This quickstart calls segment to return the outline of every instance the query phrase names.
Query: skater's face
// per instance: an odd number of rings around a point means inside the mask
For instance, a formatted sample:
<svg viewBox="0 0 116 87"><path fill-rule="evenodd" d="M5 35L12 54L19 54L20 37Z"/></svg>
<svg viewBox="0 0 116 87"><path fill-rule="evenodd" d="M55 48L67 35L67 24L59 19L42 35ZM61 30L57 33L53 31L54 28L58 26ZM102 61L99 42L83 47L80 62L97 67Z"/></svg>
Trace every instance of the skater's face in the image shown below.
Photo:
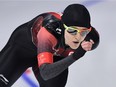
<svg viewBox="0 0 116 87"><path fill-rule="evenodd" d="M89 29L85 27L72 26L68 27L65 25L64 24L65 30L65 35L64 33L65 40L65 44L69 46L73 49L77 49L82 41L84 40L86 36L91 30L91 28Z"/></svg>

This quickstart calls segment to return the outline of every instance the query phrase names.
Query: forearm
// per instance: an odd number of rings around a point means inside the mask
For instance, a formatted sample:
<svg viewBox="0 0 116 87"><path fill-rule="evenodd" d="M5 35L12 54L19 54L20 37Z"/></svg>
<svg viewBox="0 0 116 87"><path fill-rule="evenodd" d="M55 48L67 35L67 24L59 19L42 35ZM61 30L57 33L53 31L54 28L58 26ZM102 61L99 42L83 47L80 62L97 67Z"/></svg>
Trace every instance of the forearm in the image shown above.
<svg viewBox="0 0 116 87"><path fill-rule="evenodd" d="M55 62L51 64L42 64L40 67L40 73L44 80L47 80L52 78L58 75L66 69L74 62L83 56L86 52L80 45L78 48L79 49L76 49L74 53L71 55L57 62Z"/></svg>
<svg viewBox="0 0 116 87"><path fill-rule="evenodd" d="M58 75L66 69L74 62L76 61L72 58L74 56L71 55L63 59L52 64L44 64L40 66L40 71L41 75L45 81L46 80L47 80L52 78Z"/></svg>

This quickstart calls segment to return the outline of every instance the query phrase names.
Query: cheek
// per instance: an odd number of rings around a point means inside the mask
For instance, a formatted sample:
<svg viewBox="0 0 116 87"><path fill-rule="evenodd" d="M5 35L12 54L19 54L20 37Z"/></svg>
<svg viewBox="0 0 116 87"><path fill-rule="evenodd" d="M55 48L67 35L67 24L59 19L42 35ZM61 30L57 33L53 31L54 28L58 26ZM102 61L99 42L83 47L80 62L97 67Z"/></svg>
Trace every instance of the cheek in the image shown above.
<svg viewBox="0 0 116 87"><path fill-rule="evenodd" d="M82 37L81 40L81 42L86 38L84 37Z"/></svg>
<svg viewBox="0 0 116 87"><path fill-rule="evenodd" d="M82 37L81 41L83 41L84 40L86 36Z"/></svg>
<svg viewBox="0 0 116 87"><path fill-rule="evenodd" d="M65 36L65 42L69 42L68 43L72 41L73 37L68 33L66 31Z"/></svg>
<svg viewBox="0 0 116 87"><path fill-rule="evenodd" d="M71 36L67 34L65 35L66 39L71 39Z"/></svg>
<svg viewBox="0 0 116 87"><path fill-rule="evenodd" d="M79 33L76 38L80 41L78 42L82 42L85 38L87 36L81 36Z"/></svg>

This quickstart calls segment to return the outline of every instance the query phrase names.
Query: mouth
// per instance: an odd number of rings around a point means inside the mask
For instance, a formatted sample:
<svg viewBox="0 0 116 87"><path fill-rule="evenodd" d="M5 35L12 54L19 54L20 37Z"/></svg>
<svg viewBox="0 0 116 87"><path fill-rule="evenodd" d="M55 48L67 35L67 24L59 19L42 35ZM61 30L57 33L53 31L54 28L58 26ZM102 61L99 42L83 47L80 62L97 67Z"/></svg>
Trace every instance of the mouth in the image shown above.
<svg viewBox="0 0 116 87"><path fill-rule="evenodd" d="M73 41L74 44L78 44L80 42L76 41Z"/></svg>

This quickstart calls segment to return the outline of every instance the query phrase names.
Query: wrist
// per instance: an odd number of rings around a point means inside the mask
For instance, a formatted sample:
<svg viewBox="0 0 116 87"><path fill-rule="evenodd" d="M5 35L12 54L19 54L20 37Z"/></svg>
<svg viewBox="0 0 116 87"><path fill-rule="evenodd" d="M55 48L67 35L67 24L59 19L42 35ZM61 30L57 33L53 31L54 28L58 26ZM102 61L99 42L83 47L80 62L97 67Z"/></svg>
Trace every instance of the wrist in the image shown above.
<svg viewBox="0 0 116 87"><path fill-rule="evenodd" d="M77 60L78 59L82 57L82 55L83 57L86 52L80 45L79 48L77 48L73 54L73 59Z"/></svg>

